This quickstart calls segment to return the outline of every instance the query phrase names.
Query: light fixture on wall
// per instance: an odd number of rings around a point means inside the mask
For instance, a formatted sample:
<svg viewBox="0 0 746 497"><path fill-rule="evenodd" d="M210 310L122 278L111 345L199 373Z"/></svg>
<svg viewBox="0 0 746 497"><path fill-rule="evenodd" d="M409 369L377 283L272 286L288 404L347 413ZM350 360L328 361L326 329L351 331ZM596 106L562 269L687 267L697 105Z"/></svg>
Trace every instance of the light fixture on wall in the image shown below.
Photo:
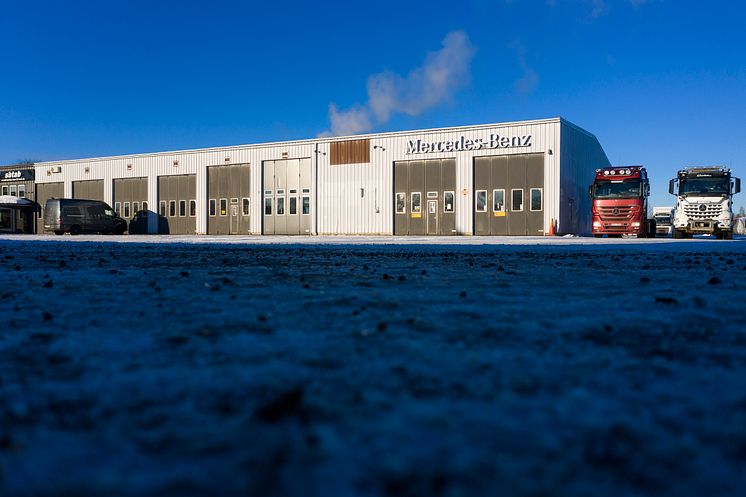
<svg viewBox="0 0 746 497"><path fill-rule="evenodd" d="M84 169L84 173L87 174L91 173L90 172L90 167L86 166Z"/></svg>
<svg viewBox="0 0 746 497"><path fill-rule="evenodd" d="M380 145L374 145L373 147L374 151L376 149L380 149L381 151L385 151L386 149L386 148Z"/></svg>
<svg viewBox="0 0 746 497"><path fill-rule="evenodd" d="M548 149L547 154L549 155L553 155L553 151L552 149Z"/></svg>
<svg viewBox="0 0 746 497"><path fill-rule="evenodd" d="M126 167L127 171L131 171L133 169L133 165L128 163Z"/></svg>
<svg viewBox="0 0 746 497"><path fill-rule="evenodd" d="M231 161L231 158L229 157L225 157L224 159L224 163L225 162L227 163Z"/></svg>
<svg viewBox="0 0 746 497"><path fill-rule="evenodd" d="M173 162L173 166L176 167L179 165L179 161L178 160L174 160Z"/></svg>

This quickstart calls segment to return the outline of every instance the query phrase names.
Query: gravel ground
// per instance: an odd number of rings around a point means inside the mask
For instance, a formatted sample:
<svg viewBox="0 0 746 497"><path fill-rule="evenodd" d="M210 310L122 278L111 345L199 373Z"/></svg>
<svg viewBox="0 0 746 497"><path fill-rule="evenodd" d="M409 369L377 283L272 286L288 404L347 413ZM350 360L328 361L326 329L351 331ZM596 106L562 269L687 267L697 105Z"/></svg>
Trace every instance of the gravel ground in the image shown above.
<svg viewBox="0 0 746 497"><path fill-rule="evenodd" d="M140 496L144 495L445 496L506 495L533 496L742 496L746 485L746 321L744 315L746 241L556 241L537 245L453 240L424 244L337 241L326 245L318 237L302 243L234 242L143 243L99 237L32 240L0 238L2 317L0 328L0 496Z"/></svg>

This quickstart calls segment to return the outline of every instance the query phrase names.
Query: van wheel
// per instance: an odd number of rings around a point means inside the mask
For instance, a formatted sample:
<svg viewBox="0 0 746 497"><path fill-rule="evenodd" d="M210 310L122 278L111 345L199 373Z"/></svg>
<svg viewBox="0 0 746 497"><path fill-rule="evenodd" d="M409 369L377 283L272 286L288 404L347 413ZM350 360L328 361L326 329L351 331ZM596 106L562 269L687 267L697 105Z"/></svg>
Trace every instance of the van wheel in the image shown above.
<svg viewBox="0 0 746 497"><path fill-rule="evenodd" d="M74 225L70 227L70 234L76 236L74 235L78 235L81 233L81 229L80 226L76 225Z"/></svg>
<svg viewBox="0 0 746 497"><path fill-rule="evenodd" d="M126 230L125 228L117 228L114 234L119 235L123 235Z"/></svg>
<svg viewBox="0 0 746 497"><path fill-rule="evenodd" d="M54 230L54 234L59 236L64 235L64 231L62 230Z"/></svg>

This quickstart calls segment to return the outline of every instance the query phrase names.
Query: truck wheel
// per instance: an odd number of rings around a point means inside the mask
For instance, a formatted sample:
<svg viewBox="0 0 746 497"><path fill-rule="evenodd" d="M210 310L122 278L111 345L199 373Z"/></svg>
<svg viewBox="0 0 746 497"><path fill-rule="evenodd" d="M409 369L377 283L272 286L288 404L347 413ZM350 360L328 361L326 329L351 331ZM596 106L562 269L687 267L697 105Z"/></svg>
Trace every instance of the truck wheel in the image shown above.
<svg viewBox="0 0 746 497"><path fill-rule="evenodd" d="M119 228L118 227L114 233L114 234L118 235L122 235L125 233L126 229L122 227Z"/></svg>
<svg viewBox="0 0 746 497"><path fill-rule="evenodd" d="M74 235L78 235L81 233L81 229L80 226L76 225L74 225L70 227L70 234L76 236Z"/></svg>
<svg viewBox="0 0 746 497"><path fill-rule="evenodd" d="M673 238L676 239L680 239L684 238L684 234L682 231L675 229L674 228L673 234Z"/></svg>
<svg viewBox="0 0 746 497"><path fill-rule="evenodd" d="M594 236L593 234L594 238L601 238L604 236L601 234L594 234Z"/></svg>
<svg viewBox="0 0 746 497"><path fill-rule="evenodd" d="M723 239L728 240L732 240L733 238L733 233L732 231L728 231L723 233Z"/></svg>

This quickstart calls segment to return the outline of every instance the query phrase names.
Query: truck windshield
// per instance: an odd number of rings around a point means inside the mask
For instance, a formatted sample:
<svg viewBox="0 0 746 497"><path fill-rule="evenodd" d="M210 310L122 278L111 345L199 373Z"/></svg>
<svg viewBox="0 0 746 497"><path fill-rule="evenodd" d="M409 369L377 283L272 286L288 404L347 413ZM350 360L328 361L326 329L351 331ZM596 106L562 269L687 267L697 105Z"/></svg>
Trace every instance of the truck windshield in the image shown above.
<svg viewBox="0 0 746 497"><path fill-rule="evenodd" d="M670 225L671 223L671 217L668 215L656 215L654 217L658 225Z"/></svg>
<svg viewBox="0 0 746 497"><path fill-rule="evenodd" d="M641 195L641 180L628 180L620 182L604 181L598 181L595 183L594 194L594 198L599 199L622 198L639 198Z"/></svg>
<svg viewBox="0 0 746 497"><path fill-rule="evenodd" d="M679 192L682 195L720 196L729 194L729 178L725 176L719 177L708 177L690 178L682 179L680 183Z"/></svg>

